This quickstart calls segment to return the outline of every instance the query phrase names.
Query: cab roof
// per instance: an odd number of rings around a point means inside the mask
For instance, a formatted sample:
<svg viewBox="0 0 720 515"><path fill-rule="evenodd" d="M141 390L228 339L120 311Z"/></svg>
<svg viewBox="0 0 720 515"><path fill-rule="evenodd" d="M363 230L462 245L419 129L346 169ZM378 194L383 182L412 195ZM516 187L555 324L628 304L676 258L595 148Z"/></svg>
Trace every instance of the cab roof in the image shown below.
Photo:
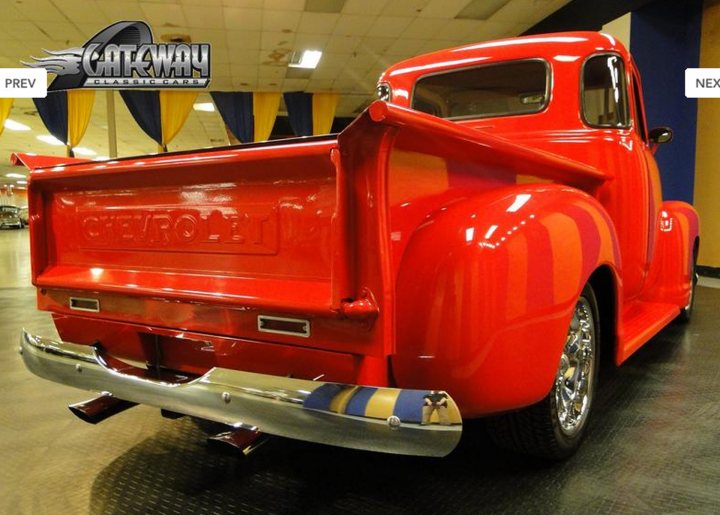
<svg viewBox="0 0 720 515"><path fill-rule="evenodd" d="M619 53L626 60L629 56L628 51L620 41L608 34L597 32L563 32L517 37L466 45L425 54L402 61L390 67L381 75L380 82L404 75L422 75L437 70L513 59L534 58L544 58L549 60L559 57L583 57L602 51Z"/></svg>

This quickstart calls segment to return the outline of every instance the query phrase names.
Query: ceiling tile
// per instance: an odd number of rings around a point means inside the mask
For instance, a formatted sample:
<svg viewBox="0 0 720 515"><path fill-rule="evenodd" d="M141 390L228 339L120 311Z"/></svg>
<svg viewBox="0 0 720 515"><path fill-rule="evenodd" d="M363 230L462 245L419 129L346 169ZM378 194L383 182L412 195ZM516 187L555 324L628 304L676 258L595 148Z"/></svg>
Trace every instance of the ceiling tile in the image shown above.
<svg viewBox="0 0 720 515"><path fill-rule="evenodd" d="M405 38L420 38L429 39L434 37L438 30L448 23L448 20L435 18L424 18L418 17L413 19L401 34L400 37Z"/></svg>
<svg viewBox="0 0 720 515"><path fill-rule="evenodd" d="M224 29L218 28L194 28L190 27L188 31L193 43L208 43L212 45L214 51L216 47L226 47L226 37L227 33Z"/></svg>
<svg viewBox="0 0 720 515"><path fill-rule="evenodd" d="M281 91L281 87L282 79L277 79L267 78L261 79L259 78L257 82L257 88L262 90L271 91Z"/></svg>
<svg viewBox="0 0 720 515"><path fill-rule="evenodd" d="M258 9L262 9L264 5L264 0L222 0L223 6L235 7L244 8Z"/></svg>
<svg viewBox="0 0 720 515"><path fill-rule="evenodd" d="M263 13L263 31L269 31L296 32L302 13L297 11L273 11L265 10Z"/></svg>
<svg viewBox="0 0 720 515"><path fill-rule="evenodd" d="M362 78L350 78L346 79L337 79L333 84L333 88L341 91L345 90L353 92L360 92L367 93L369 96L374 90L374 84L370 83Z"/></svg>
<svg viewBox="0 0 720 515"><path fill-rule="evenodd" d="M51 21L66 21L66 17L62 14L50 0L24 0L21 2L13 2L15 9L28 19L32 20ZM73 4L67 8L76 11L83 11L82 4ZM87 15L95 17L88 21L97 21L98 11ZM3 0L3 4L7 3L10 0ZM2 8L4 15L4 4ZM104 17L100 19L104 22ZM99 16L103 16L101 12Z"/></svg>
<svg viewBox="0 0 720 515"><path fill-rule="evenodd" d="M482 27L485 22L477 20L458 19L454 19L449 21L434 34L435 39L442 39L450 41L465 41L469 39L472 40L474 34L481 30Z"/></svg>
<svg viewBox="0 0 720 515"><path fill-rule="evenodd" d="M242 31L228 30L226 36L227 46L230 50L237 49L259 49L261 40L261 31ZM231 59L232 57L232 51L231 53Z"/></svg>
<svg viewBox="0 0 720 515"><path fill-rule="evenodd" d="M423 46L427 41L423 39L409 39L399 38L388 48L386 54L394 56L410 57L418 54Z"/></svg>
<svg viewBox="0 0 720 515"><path fill-rule="evenodd" d="M329 35L316 35L303 33L301 34L296 34L294 41L294 50L301 50L308 49L325 51L330 37Z"/></svg>
<svg viewBox="0 0 720 515"><path fill-rule="evenodd" d="M45 21L37 21L35 23L41 31L48 35L53 41L62 41L67 47L82 46L86 41L85 35L79 31L73 23L55 21L51 22ZM58 49L50 49L53 50L60 50Z"/></svg>
<svg viewBox="0 0 720 515"><path fill-rule="evenodd" d="M48 37L35 23L22 21L19 21L11 23L4 23L0 24L0 40L6 39L24 41L34 40L39 41L47 40Z"/></svg>
<svg viewBox="0 0 720 515"><path fill-rule="evenodd" d="M180 3L184 5L196 6L200 5L201 6L223 6L223 0L179 0L179 4Z"/></svg>
<svg viewBox="0 0 720 515"><path fill-rule="evenodd" d="M259 65L258 68L258 78L261 79L267 78L280 79L284 79L286 67L275 66Z"/></svg>
<svg viewBox="0 0 720 515"><path fill-rule="evenodd" d="M277 48L285 48L291 50L293 49L294 39L295 38L294 34L290 34L281 32L262 32L261 37L261 49L271 50Z"/></svg>
<svg viewBox="0 0 720 515"><path fill-rule="evenodd" d="M429 0L392 0L382 12L382 16L393 16L414 17L418 15L424 8L428 4Z"/></svg>
<svg viewBox="0 0 720 515"><path fill-rule="evenodd" d="M245 31L258 31L262 30L262 10L258 9L237 8L229 7L224 7L224 17L225 27L230 30Z"/></svg>
<svg viewBox="0 0 720 515"><path fill-rule="evenodd" d="M367 33L367 37L396 37L409 26L412 20L410 17L392 17L384 16L376 19L369 31Z"/></svg>
<svg viewBox="0 0 720 515"><path fill-rule="evenodd" d="M221 29L225 28L223 16L223 9L219 6L184 6L183 11L187 22L187 26L191 28L216 29Z"/></svg>
<svg viewBox="0 0 720 515"><path fill-rule="evenodd" d="M344 8L341 13L345 14L376 15L379 15L385 7L391 0L347 0Z"/></svg>
<svg viewBox="0 0 720 515"><path fill-rule="evenodd" d="M252 91L257 89L257 78L237 78L233 77L231 84L228 85L224 90L247 91Z"/></svg>
<svg viewBox="0 0 720 515"><path fill-rule="evenodd" d="M390 46L397 40L397 37L392 38L388 37L386 38L375 37L371 38L363 38L363 39L357 48L357 50L365 52L369 52L377 54L381 54L385 53Z"/></svg>
<svg viewBox="0 0 720 515"><path fill-rule="evenodd" d="M302 91L307 89L309 83L309 79L289 79L285 78L282 82L281 86L283 91Z"/></svg>
<svg viewBox="0 0 720 515"><path fill-rule="evenodd" d="M230 64L220 64L213 61L211 71L212 74L211 78L226 76L231 76L231 71Z"/></svg>
<svg viewBox="0 0 720 515"><path fill-rule="evenodd" d="M246 67L249 65L255 66L260 64L261 59L260 55L260 51L256 49L247 49L245 50L238 50L233 52L233 56L231 61L229 64L234 67L235 66L239 66Z"/></svg>
<svg viewBox="0 0 720 515"><path fill-rule="evenodd" d="M116 1L103 1L98 3L98 7L105 15L109 22L114 22L122 20L143 20L145 15L137 1ZM97 27L97 31L101 30L104 27Z"/></svg>
<svg viewBox="0 0 720 515"><path fill-rule="evenodd" d="M307 87L307 91L326 91L331 89L334 79L313 79L315 78L309 80Z"/></svg>
<svg viewBox="0 0 720 515"><path fill-rule="evenodd" d="M140 6L145 15L145 19L155 27L165 29L176 27L187 27L187 22L181 6L174 4L160 4L141 2ZM159 34L155 34L155 38L159 38Z"/></svg>
<svg viewBox="0 0 720 515"><path fill-rule="evenodd" d="M373 16L351 15L341 15L333 33L336 35L351 35L361 36L365 35L372 26L377 18Z"/></svg>
<svg viewBox="0 0 720 515"><path fill-rule="evenodd" d="M264 8L270 10L300 11L303 11L305 8L305 0L264 0Z"/></svg>
<svg viewBox="0 0 720 515"><path fill-rule="evenodd" d="M340 18L340 14L318 13L309 13L305 12L302 15L298 28L298 32L304 33L327 34L331 34L333 31L335 26Z"/></svg>
<svg viewBox="0 0 720 515"><path fill-rule="evenodd" d="M421 17L437 18L452 19L468 4L470 0L430 0L419 15Z"/></svg>
<svg viewBox="0 0 720 515"><path fill-rule="evenodd" d="M521 23L535 20L536 15L539 2L536 0L513 0L493 14L489 19L493 21L511 21L517 23Z"/></svg>
<svg viewBox="0 0 720 515"><path fill-rule="evenodd" d="M356 49L362 40L362 38L358 36L336 36L334 35L329 38L326 45L326 49L328 52L339 53L350 53Z"/></svg>
<svg viewBox="0 0 720 515"><path fill-rule="evenodd" d="M335 79L342 73L343 65L328 65L321 62L317 69L312 73L311 79Z"/></svg>
<svg viewBox="0 0 720 515"><path fill-rule="evenodd" d="M431 52L438 50L442 50L459 46L457 41L443 40L428 40L419 50L420 54Z"/></svg>
<svg viewBox="0 0 720 515"><path fill-rule="evenodd" d="M215 64L228 64L231 62L229 50L224 45L216 44L212 44L211 49L211 67L214 67ZM204 40L197 40L202 42Z"/></svg>

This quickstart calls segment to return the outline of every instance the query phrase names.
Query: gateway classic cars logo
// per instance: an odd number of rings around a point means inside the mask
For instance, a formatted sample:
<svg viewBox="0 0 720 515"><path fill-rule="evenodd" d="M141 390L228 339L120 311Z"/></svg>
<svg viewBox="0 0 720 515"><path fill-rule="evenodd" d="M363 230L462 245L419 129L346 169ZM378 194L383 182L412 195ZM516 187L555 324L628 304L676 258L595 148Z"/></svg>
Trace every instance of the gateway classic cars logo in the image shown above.
<svg viewBox="0 0 720 515"><path fill-rule="evenodd" d="M42 68L56 75L47 91L55 91L79 88L144 88L151 87L174 88L204 88L210 83L210 44L169 43L153 44L152 31L146 23L141 21L122 21L109 26L94 36L81 47L55 51L44 50L50 57L31 57L35 62L22 64L34 68Z"/></svg>

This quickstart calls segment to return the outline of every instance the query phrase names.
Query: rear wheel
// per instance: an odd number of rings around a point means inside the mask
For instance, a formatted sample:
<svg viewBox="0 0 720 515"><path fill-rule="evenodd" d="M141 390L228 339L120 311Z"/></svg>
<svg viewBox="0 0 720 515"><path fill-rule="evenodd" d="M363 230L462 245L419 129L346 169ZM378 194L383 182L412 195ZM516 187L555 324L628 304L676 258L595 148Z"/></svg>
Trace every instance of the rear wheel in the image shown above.
<svg viewBox="0 0 720 515"><path fill-rule="evenodd" d="M692 314L694 308L698 278L697 270L696 269L697 253L694 251L691 274L690 295L687 305L682 309L676 320L681 323L687 323L691 320Z"/></svg>
<svg viewBox="0 0 720 515"><path fill-rule="evenodd" d="M514 451L554 460L566 458L578 448L586 429L597 384L599 357L599 316L596 298L589 283L583 290L575 306L551 392L541 402L524 409L489 419L488 424L491 436L498 445Z"/></svg>

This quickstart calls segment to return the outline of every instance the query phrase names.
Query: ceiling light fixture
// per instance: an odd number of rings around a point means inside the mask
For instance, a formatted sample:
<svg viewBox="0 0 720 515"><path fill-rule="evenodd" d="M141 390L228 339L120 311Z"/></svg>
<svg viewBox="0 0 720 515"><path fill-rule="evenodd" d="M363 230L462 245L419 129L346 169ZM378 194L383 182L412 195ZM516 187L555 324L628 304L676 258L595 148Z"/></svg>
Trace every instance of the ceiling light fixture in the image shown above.
<svg viewBox="0 0 720 515"><path fill-rule="evenodd" d="M30 131L31 129L30 127L23 124L15 121L11 119L6 119L4 123L4 127L9 130L18 131Z"/></svg>
<svg viewBox="0 0 720 515"><path fill-rule="evenodd" d="M317 66L322 56L322 51L316 50L306 50L301 53L297 52L293 53L288 66L292 68L296 68L315 69Z"/></svg>
<svg viewBox="0 0 720 515"><path fill-rule="evenodd" d="M16 183L20 185L26 185L27 183L27 181L25 180L17 180Z"/></svg>
<svg viewBox="0 0 720 515"><path fill-rule="evenodd" d="M36 138L41 141L55 146L64 146L65 144L53 136L51 135L38 135Z"/></svg>
<svg viewBox="0 0 720 515"><path fill-rule="evenodd" d="M215 107L213 103L211 102L202 102L198 103L194 103L193 108L195 111L210 112L214 112L215 111Z"/></svg>
<svg viewBox="0 0 720 515"><path fill-rule="evenodd" d="M25 179L26 176L22 174L16 173L7 173L5 176L9 178L24 179Z"/></svg>

